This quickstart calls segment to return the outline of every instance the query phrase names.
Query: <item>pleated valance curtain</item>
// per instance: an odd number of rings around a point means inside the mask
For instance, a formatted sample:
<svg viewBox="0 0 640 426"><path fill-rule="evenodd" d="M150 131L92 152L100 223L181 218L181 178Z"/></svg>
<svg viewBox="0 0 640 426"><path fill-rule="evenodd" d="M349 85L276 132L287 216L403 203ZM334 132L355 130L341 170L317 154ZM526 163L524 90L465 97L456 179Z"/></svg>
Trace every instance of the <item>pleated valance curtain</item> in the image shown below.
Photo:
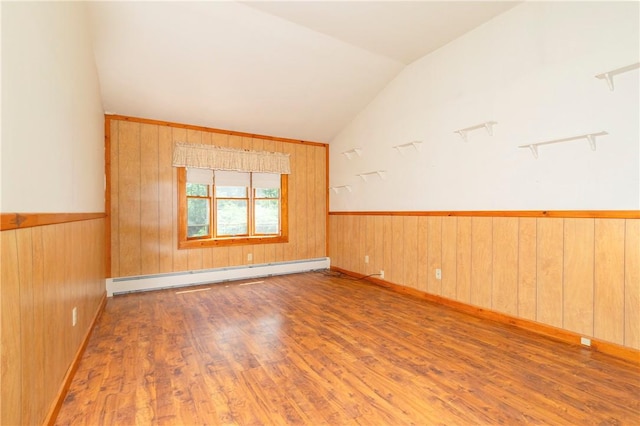
<svg viewBox="0 0 640 426"><path fill-rule="evenodd" d="M290 174L290 161L289 154L274 152L241 150L215 146L177 142L174 147L173 158L173 167L187 167L218 170L227 170L247 172L276 173L281 174Z"/></svg>

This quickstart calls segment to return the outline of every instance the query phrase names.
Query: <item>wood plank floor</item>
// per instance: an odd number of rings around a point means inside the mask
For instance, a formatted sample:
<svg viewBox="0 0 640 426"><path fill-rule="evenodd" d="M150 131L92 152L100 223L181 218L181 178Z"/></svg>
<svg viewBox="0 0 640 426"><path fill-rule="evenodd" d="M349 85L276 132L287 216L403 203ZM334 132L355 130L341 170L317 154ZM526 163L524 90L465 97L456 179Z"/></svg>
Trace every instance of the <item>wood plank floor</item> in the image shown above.
<svg viewBox="0 0 640 426"><path fill-rule="evenodd" d="M578 347L555 342L511 327L482 320L359 281L312 273L266 278L262 284L231 283L117 296L110 300L93 334L57 420L57 424L180 425L247 424L351 424L374 425L433 424L464 425L493 424L640 424L640 369L632 364ZM201 291L176 293L196 289Z"/></svg>

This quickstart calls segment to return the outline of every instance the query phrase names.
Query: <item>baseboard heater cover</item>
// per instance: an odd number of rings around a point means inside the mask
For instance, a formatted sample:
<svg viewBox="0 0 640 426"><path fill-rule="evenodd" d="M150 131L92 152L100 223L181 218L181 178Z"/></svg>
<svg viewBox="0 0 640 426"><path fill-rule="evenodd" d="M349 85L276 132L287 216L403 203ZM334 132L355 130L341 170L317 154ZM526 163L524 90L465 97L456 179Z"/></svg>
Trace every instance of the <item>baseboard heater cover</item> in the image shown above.
<svg viewBox="0 0 640 426"><path fill-rule="evenodd" d="M107 294L109 298L115 295L127 293L197 285L272 276L305 272L330 268L330 261L328 257L321 258L263 264L245 265L212 269L140 276L110 278L106 280Z"/></svg>

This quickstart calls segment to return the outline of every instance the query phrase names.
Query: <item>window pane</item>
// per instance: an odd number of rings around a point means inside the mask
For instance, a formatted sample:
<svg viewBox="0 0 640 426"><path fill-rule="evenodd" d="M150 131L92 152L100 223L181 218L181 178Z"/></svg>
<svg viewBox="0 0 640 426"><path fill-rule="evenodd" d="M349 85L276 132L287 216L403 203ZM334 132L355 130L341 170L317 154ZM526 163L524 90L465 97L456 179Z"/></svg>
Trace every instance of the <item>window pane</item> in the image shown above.
<svg viewBox="0 0 640 426"><path fill-rule="evenodd" d="M210 218L209 207L209 200L207 199L187 198L187 235L189 238L209 235L209 222Z"/></svg>
<svg viewBox="0 0 640 426"><path fill-rule="evenodd" d="M248 232L247 200L217 200L217 233L219 236L238 235L246 235Z"/></svg>
<svg viewBox="0 0 640 426"><path fill-rule="evenodd" d="M256 188L255 191L255 197L258 198L279 198L279 188Z"/></svg>
<svg viewBox="0 0 640 426"><path fill-rule="evenodd" d="M225 198L247 198L247 188L245 187L216 186L216 197Z"/></svg>
<svg viewBox="0 0 640 426"><path fill-rule="evenodd" d="M187 183L186 186L186 190L187 196L208 196L208 185L202 184Z"/></svg>
<svg viewBox="0 0 640 426"><path fill-rule="evenodd" d="M255 230L257 234L279 234L279 200L273 199L271 200L255 200Z"/></svg>

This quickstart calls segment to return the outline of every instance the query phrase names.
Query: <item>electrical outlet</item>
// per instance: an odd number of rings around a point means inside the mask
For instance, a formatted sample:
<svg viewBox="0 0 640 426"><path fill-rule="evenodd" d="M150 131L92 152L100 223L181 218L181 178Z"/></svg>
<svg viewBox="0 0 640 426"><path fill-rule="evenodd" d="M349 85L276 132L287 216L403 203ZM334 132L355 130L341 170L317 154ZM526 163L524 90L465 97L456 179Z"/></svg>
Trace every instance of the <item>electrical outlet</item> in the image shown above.
<svg viewBox="0 0 640 426"><path fill-rule="evenodd" d="M367 264L369 263L369 256L367 255L365 255L364 259L364 263Z"/></svg>
<svg viewBox="0 0 640 426"><path fill-rule="evenodd" d="M250 262L253 260L253 256L252 253L248 253L247 256L247 261Z"/></svg>
<svg viewBox="0 0 640 426"><path fill-rule="evenodd" d="M441 269L436 269L435 272L435 277L437 280L441 280L442 278L442 273Z"/></svg>
<svg viewBox="0 0 640 426"><path fill-rule="evenodd" d="M74 307L72 310L72 326L74 326L75 327L77 325L78 317L77 307Z"/></svg>
<svg viewBox="0 0 640 426"><path fill-rule="evenodd" d="M384 279L384 270L380 270L380 278L383 279Z"/></svg>
<svg viewBox="0 0 640 426"><path fill-rule="evenodd" d="M591 346L591 339L585 337L581 337L580 341L582 345L587 346Z"/></svg>

